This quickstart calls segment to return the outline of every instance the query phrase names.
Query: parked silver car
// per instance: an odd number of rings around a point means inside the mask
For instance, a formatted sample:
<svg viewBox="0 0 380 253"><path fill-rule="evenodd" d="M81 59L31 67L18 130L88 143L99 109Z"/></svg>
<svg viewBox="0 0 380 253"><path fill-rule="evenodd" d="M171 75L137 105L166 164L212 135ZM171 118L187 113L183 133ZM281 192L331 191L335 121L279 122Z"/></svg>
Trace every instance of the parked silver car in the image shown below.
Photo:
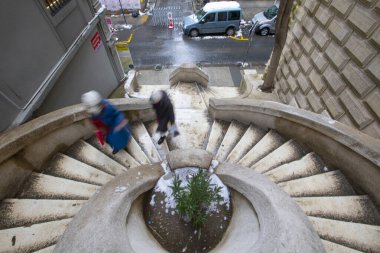
<svg viewBox="0 0 380 253"><path fill-rule="evenodd" d="M279 5L280 4L275 4L266 10L262 12L257 13L252 19L252 23L255 32L263 36L264 36L275 33L275 27Z"/></svg>

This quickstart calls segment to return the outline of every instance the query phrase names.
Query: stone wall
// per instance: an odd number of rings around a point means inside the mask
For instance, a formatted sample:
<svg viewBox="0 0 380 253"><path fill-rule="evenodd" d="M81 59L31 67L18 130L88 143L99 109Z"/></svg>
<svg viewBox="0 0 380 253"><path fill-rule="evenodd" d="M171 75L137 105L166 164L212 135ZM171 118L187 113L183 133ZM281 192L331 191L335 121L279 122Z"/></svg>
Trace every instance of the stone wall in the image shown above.
<svg viewBox="0 0 380 253"><path fill-rule="evenodd" d="M304 109L325 115L361 131L376 138L380 138L380 56L379 52L380 44L380 0L304 0L299 8L294 20L290 27L286 43L280 61L275 80L275 90L282 102Z"/></svg>

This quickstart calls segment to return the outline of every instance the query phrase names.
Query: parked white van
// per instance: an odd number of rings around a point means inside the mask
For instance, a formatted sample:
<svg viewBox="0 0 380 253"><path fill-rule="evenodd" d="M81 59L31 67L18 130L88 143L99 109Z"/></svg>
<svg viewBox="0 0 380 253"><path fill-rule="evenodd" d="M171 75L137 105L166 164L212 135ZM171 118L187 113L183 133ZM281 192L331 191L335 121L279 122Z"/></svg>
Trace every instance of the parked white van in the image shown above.
<svg viewBox="0 0 380 253"><path fill-rule="evenodd" d="M199 34L216 33L224 33L232 37L239 28L241 19L241 11L240 4L235 1L223 1L219 2L214 2L208 3L200 10L197 13L183 18L183 31L185 35L189 35L196 38Z"/></svg>

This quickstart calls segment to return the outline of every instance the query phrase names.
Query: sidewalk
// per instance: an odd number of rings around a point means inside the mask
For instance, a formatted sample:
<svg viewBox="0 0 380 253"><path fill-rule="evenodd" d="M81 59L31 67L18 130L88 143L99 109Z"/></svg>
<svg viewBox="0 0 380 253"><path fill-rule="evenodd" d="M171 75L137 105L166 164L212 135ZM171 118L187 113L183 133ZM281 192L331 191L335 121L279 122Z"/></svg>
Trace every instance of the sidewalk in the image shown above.
<svg viewBox="0 0 380 253"><path fill-rule="evenodd" d="M209 77L209 86L228 87L239 87L240 83L242 77L241 68L236 66L209 66L205 67L202 67L202 69ZM142 85L169 85L169 78L170 74L176 69L174 68L165 68L159 71L153 70L141 70L137 71L137 82ZM258 67L254 69L256 69L259 74L263 74L263 67Z"/></svg>

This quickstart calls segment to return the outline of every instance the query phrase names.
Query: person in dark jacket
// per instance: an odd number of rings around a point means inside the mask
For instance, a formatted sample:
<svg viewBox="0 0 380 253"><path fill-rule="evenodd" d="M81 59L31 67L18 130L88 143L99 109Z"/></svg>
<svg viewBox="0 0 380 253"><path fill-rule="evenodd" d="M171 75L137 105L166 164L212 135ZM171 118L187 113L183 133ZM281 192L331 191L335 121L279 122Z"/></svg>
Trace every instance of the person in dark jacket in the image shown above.
<svg viewBox="0 0 380 253"><path fill-rule="evenodd" d="M175 123L175 119L174 110L172 103L169 98L166 92L162 90L158 90L153 92L150 98L150 103L151 101L154 111L155 109L158 124L157 131L160 135L160 137L157 143L160 144L165 140L167 134L169 122L170 124L170 134L174 137L180 134Z"/></svg>
<svg viewBox="0 0 380 253"><path fill-rule="evenodd" d="M128 126L128 122L120 111L106 99L102 99L101 95L95 91L90 91L82 95L81 99L87 111L91 116L91 120L93 124L96 128L96 135L101 144L103 145L105 140L113 149L112 153L115 154L120 150L124 148L128 144L131 135L130 130Z"/></svg>

